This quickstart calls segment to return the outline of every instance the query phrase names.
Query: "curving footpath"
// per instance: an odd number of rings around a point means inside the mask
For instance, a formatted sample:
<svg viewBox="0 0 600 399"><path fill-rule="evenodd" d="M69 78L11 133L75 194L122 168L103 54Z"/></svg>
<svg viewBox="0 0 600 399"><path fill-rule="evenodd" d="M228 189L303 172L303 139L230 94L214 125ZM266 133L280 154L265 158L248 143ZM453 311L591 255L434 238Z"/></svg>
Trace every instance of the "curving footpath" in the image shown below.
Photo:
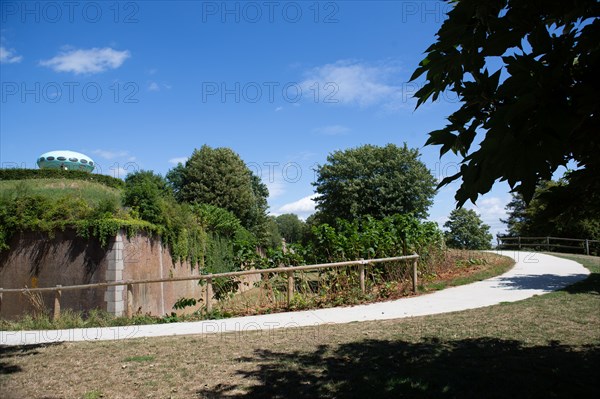
<svg viewBox="0 0 600 399"><path fill-rule="evenodd" d="M591 273L579 263L545 254L513 251L498 251L498 253L515 259L516 264L508 273L490 279L466 285L450 288L429 294L386 302L351 307L333 308L242 317L219 320L151 325L60 330L24 331L0 331L0 345L21 345L98 340L110 340L147 337L200 334L239 333L256 330L266 330L365 321L383 320L437 314L484 307L506 302L513 302L561 289L585 278Z"/></svg>

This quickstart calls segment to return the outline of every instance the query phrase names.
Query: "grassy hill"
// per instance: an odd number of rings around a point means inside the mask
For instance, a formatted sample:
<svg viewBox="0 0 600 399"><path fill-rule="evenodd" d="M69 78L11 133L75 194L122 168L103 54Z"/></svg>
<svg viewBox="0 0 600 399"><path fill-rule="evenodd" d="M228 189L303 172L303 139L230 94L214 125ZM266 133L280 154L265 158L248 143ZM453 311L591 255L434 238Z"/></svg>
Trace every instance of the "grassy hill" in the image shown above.
<svg viewBox="0 0 600 399"><path fill-rule="evenodd" d="M45 179L9 180L0 180L0 196L5 197L17 194L22 195L43 196L56 199L68 196L72 196L80 198L86 201L89 205L94 206L105 200L114 200L117 204L121 203L122 190L120 189L109 187L101 183L90 181L76 180L56 178L49 178Z"/></svg>
<svg viewBox="0 0 600 399"><path fill-rule="evenodd" d="M76 228L82 237L96 236L103 244L120 228L138 229L145 228L154 233L156 229L147 222L130 217L127 209L122 207L123 181L109 176L97 175L76 171L21 169L0 170L0 251L8 249L10 240L14 233L21 231L34 231L50 233L55 229Z"/></svg>
<svg viewBox="0 0 600 399"><path fill-rule="evenodd" d="M86 239L94 237L104 246L121 230L125 230L129 236L142 231L154 236L160 236L164 245L169 246L174 261L188 261L192 265L209 265L211 271L230 271L234 264L230 261L235 256L233 240L239 238L238 244L254 248L254 237L240 226L235 216L220 208L209 208L177 203L174 197L163 196L144 187L139 190L137 203L128 202L124 197L126 186L124 181L110 176L74 171L28 169L0 169L0 252L11 249L11 241L15 233L31 231L51 234L55 230L74 229L79 237ZM225 227L220 225L226 220Z"/></svg>

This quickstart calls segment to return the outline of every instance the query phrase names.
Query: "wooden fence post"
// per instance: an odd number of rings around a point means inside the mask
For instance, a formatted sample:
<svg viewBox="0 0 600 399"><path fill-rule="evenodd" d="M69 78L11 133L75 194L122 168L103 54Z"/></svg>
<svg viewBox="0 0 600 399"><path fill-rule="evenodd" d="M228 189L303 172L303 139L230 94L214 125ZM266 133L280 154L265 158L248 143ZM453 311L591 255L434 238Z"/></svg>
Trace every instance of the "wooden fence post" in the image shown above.
<svg viewBox="0 0 600 399"><path fill-rule="evenodd" d="M587 238L585 241L585 247L586 255L590 256L589 255L589 241Z"/></svg>
<svg viewBox="0 0 600 399"><path fill-rule="evenodd" d="M294 289L294 278L293 271L288 271L287 274L288 284L287 301L288 307L291 303L292 297L293 297Z"/></svg>
<svg viewBox="0 0 600 399"><path fill-rule="evenodd" d="M413 292L416 293L417 291L417 273L418 259L415 259L413 263L412 283L413 287Z"/></svg>
<svg viewBox="0 0 600 399"><path fill-rule="evenodd" d="M212 278L208 278L207 280L206 299L206 311L211 313L212 309L212 303L213 291Z"/></svg>
<svg viewBox="0 0 600 399"><path fill-rule="evenodd" d="M131 284L127 284L126 297L126 304L127 308L126 313L127 318L132 318L133 316L133 285Z"/></svg>
<svg viewBox="0 0 600 399"><path fill-rule="evenodd" d="M62 294L62 290L59 288L63 286L61 285L60 285L55 286L59 289L55 290L54 305L53 316L53 320L57 321L60 317L61 310L60 299Z"/></svg>
<svg viewBox="0 0 600 399"><path fill-rule="evenodd" d="M519 235L518 240L518 247L520 251L521 248L521 238Z"/></svg>
<svg viewBox="0 0 600 399"><path fill-rule="evenodd" d="M365 291L365 267L364 263L360 263L362 264L359 264L359 278L361 291L364 295ZM361 258L360 260L363 261L365 260Z"/></svg>
<svg viewBox="0 0 600 399"><path fill-rule="evenodd" d="M1 315L2 303L3 298L3 294L1 291L0 294L0 313ZM2 288L3 287L0 287L0 291Z"/></svg>
<svg viewBox="0 0 600 399"><path fill-rule="evenodd" d="M550 237L546 237L546 246L548 253L550 250Z"/></svg>

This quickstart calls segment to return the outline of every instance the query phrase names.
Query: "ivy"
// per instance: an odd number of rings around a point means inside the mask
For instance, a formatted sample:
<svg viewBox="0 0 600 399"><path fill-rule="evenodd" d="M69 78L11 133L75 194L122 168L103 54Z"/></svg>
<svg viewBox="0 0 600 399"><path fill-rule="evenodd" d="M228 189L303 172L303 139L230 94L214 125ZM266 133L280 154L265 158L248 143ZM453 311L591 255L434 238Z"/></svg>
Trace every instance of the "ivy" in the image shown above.
<svg viewBox="0 0 600 399"><path fill-rule="evenodd" d="M194 223L193 214L187 205L173 209L165 224L159 225L139 219L135 210L116 207L105 202L92 206L77 196L67 195L57 199L39 195L11 195L0 198L0 251L9 249L10 238L16 233L30 231L47 233L51 238L55 232L70 228L75 230L77 236L87 239L96 238L103 247L107 246L112 238L116 236L119 231L124 230L129 239L142 231L152 236L159 236L170 249L174 262L188 262L193 266L205 267L206 262L205 255L210 243L219 239L208 235L204 227L198 223ZM229 265L220 265L224 272L234 268L232 261ZM228 258L233 260L233 244L229 244L231 248ZM217 257L213 252L212 257Z"/></svg>

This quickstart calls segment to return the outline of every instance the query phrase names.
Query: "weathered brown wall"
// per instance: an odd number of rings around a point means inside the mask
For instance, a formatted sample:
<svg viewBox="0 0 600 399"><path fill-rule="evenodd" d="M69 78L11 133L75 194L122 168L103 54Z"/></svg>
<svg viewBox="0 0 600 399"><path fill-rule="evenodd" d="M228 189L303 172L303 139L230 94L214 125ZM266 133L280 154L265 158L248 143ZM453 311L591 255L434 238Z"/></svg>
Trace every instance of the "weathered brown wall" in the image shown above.
<svg viewBox="0 0 600 399"><path fill-rule="evenodd" d="M192 268L188 263L173 262L170 252L167 248L163 247L159 240L142 233L130 238L124 237L124 261L123 280L138 280L193 276L200 274L197 267ZM134 298L133 303L133 310L142 314L149 313L153 315L161 315L168 314L174 311L173 306L178 299L182 297L198 299L202 297L203 291L197 281L183 281L181 282L157 283L133 285ZM184 313L190 313L201 306L186 308ZM181 310L176 313L183 313Z"/></svg>
<svg viewBox="0 0 600 399"><path fill-rule="evenodd" d="M114 241L106 248L102 248L98 240L77 237L74 231L55 232L52 238L44 234L27 233L15 234L10 243L10 250L0 253L0 288L46 287L96 283L115 280L109 271L114 265ZM121 232L122 244L122 277L116 280L141 280L146 279L198 275L198 268L192 268L186 263L174 263L168 249L162 247L159 239L143 234L128 238ZM134 310L144 314L161 315L173 311L172 307L176 300L182 297L202 298L203 292L197 281L161 283L134 285ZM87 310L96 308L107 310L108 290L104 288L62 291L61 309ZM29 301L23 294L4 293L0 317L11 318L33 311ZM43 295L47 309L51 309L53 302L53 293L48 293ZM126 304L125 289L116 295ZM195 308L187 308L185 312L191 312L198 308L200 304Z"/></svg>
<svg viewBox="0 0 600 399"><path fill-rule="evenodd" d="M57 232L51 237L45 234L27 232L15 234L10 242L10 250L0 252L0 287L4 288L45 287L55 286L59 284L64 286L69 285L104 282L107 264L106 259L106 248L102 248L98 240L86 240L76 236L74 231ZM100 289L63 291L61 303L64 308L78 309L105 308L104 290ZM13 318L21 314L28 313L33 310L29 300L23 294L4 293L0 316L6 318ZM44 293L43 298L48 309L53 302L53 293Z"/></svg>

